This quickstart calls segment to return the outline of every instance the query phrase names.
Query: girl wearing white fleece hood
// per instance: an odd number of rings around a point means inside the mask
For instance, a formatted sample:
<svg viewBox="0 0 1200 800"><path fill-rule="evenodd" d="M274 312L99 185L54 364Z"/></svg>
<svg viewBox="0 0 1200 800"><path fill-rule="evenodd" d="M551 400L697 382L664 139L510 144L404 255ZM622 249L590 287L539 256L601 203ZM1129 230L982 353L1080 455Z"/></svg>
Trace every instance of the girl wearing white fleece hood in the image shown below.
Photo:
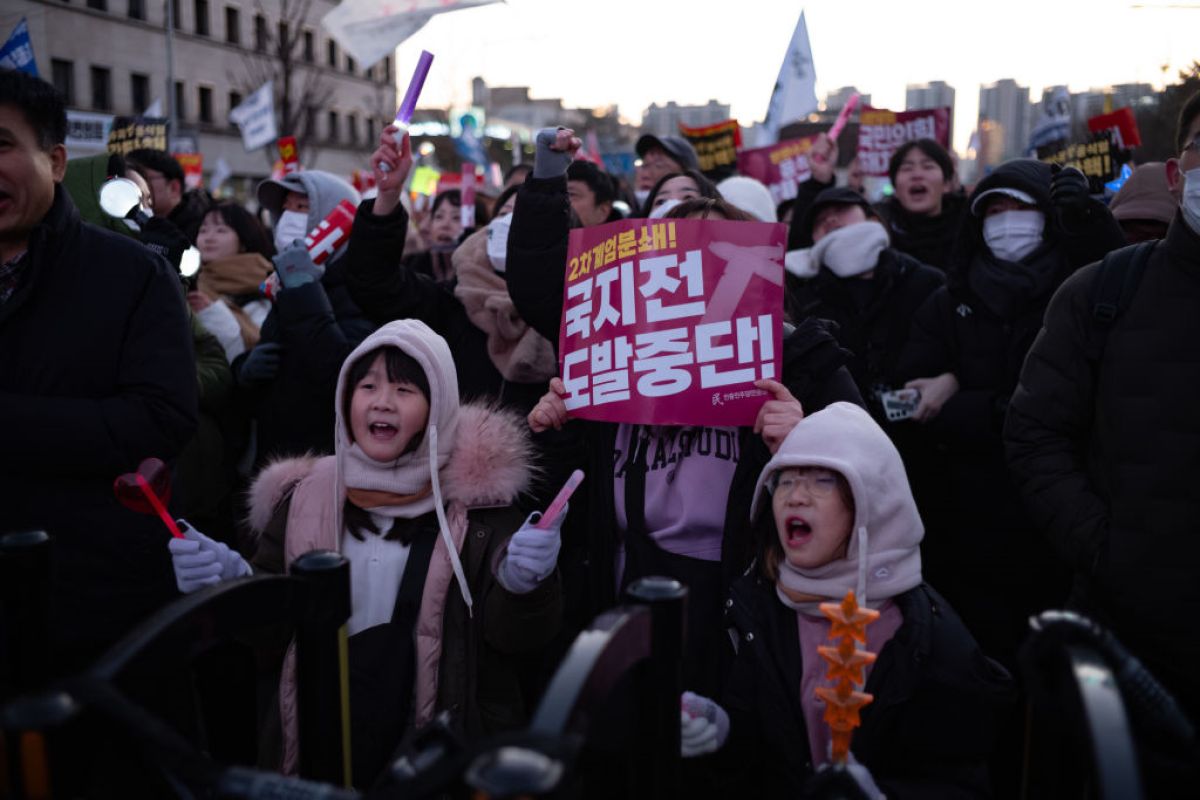
<svg viewBox="0 0 1200 800"><path fill-rule="evenodd" d="M741 795L763 797L796 797L819 767L828 761L829 731L813 689L825 683L825 666L815 649L827 640L830 624L816 609L821 602L839 601L852 589L861 604L880 611L881 617L867 629L867 649L880 657L867 671L865 690L876 699L862 711L862 726L852 738L853 775L868 795L881 789L888 798L988 795L987 764L998 724L1013 700L1012 681L1002 667L986 658L952 609L922 579L919 547L924 531L898 451L866 411L847 403L836 403L804 419L794 428L760 475L752 512L762 544L758 563L732 586L726 614L732 643L720 705L701 697L685 697L684 749L687 756L720 750L714 764Z"/></svg>

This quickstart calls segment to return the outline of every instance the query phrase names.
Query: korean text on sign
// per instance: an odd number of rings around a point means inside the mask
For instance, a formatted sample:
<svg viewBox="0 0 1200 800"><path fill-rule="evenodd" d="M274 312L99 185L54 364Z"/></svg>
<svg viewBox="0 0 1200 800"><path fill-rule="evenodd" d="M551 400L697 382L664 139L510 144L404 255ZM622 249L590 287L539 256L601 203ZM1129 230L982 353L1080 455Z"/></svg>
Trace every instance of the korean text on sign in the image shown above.
<svg viewBox="0 0 1200 800"><path fill-rule="evenodd" d="M631 221L572 231L566 271L563 323L560 339L561 373L566 391L565 404L573 416L589 419L660 424L740 425L752 422L766 395L753 387L754 380L779 376L783 273L782 261L787 229L777 224L698 220Z"/></svg>

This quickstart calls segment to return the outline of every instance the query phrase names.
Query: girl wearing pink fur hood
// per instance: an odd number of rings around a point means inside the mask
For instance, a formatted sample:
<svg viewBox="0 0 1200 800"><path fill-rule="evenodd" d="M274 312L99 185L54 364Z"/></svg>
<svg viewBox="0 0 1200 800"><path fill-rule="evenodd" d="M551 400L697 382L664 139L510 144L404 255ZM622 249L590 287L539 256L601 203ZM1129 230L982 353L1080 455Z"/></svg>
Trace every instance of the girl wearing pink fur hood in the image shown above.
<svg viewBox="0 0 1200 800"><path fill-rule="evenodd" d="M835 403L799 421L760 475L751 514L760 547L757 561L732 587L725 611L730 643L721 695L717 700L685 695L682 742L685 756L704 756L718 778L713 784L743 796L771 798L799 797L817 789L813 782L852 781L855 796L902 798L989 796L987 765L1001 721L1015 700L1011 678L1001 666L985 657L955 612L922 579L919 545L924 531L898 450L865 410L847 403ZM831 622L817 611L821 602L840 601L848 591L882 616L867 628L867 649L879 657L867 670L865 691L874 695L851 742L852 766L843 772L821 769L829 760L830 732L814 688L828 684L817 646L826 644Z"/></svg>
<svg viewBox="0 0 1200 800"><path fill-rule="evenodd" d="M251 525L258 539L254 568L280 574L300 555L314 549L337 550L350 560L352 605L348 624L353 784L367 789L384 769L403 736L429 722L437 712L448 711L461 731L472 738L520 726L527 712L512 658L544 647L556 633L561 619L561 591L556 564L560 538L557 528L537 529L511 506L530 483L532 454L523 419L491 408L460 404L455 367L447 343L420 321L402 320L389 323L363 341L345 361L338 378L334 456L285 460L266 467L251 487ZM251 573L251 567L228 548L189 528L184 539L170 543L179 588L186 592ZM288 651L280 684L283 771L296 770L297 744L294 653Z"/></svg>

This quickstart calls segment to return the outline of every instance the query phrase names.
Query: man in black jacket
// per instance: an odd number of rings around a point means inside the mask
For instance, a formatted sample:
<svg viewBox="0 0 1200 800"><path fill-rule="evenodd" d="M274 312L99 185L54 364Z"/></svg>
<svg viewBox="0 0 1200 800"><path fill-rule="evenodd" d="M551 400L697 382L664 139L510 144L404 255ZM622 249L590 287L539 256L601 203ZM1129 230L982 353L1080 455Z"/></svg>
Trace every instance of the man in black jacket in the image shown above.
<svg viewBox="0 0 1200 800"><path fill-rule="evenodd" d="M66 168L65 111L62 97L45 82L19 72L0 70L0 420L0 532L43 528L56 540L51 629L55 672L75 670L174 594L172 571L164 543L168 535L157 520L123 509L113 495L113 479L150 456L171 460L195 431L197 420L196 370L186 307L177 277L164 259L133 240L83 222L61 183Z"/></svg>
<svg viewBox="0 0 1200 800"><path fill-rule="evenodd" d="M1167 162L1168 180L1181 205L1165 239L1156 245L1129 305L1107 330L1095 319L1093 287L1100 265L1089 266L1068 279L1054 296L1013 395L1004 434L1009 462L1030 514L1075 571L1072 601L1112 629L1176 695L1194 720L1200 720L1200 576L1197 521L1200 517L1200 421L1193 399L1200 386L1200 162L1200 96L1195 94L1185 105L1178 124L1178 158Z"/></svg>

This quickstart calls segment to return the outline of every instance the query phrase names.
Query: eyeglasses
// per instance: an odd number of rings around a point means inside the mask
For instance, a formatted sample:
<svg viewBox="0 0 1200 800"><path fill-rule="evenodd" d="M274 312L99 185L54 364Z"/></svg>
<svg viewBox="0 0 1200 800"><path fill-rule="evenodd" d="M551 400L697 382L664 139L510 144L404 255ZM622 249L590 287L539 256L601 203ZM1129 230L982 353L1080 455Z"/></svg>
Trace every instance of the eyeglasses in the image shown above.
<svg viewBox="0 0 1200 800"><path fill-rule="evenodd" d="M802 486L810 497L821 499L831 496L838 489L838 475L834 471L823 468L794 468L782 470L773 474L768 483L768 488L772 494L782 489L785 497L790 496L798 486Z"/></svg>
<svg viewBox="0 0 1200 800"><path fill-rule="evenodd" d="M1200 155L1200 133L1198 133L1191 141L1186 143L1181 151L1186 152L1191 149Z"/></svg>

